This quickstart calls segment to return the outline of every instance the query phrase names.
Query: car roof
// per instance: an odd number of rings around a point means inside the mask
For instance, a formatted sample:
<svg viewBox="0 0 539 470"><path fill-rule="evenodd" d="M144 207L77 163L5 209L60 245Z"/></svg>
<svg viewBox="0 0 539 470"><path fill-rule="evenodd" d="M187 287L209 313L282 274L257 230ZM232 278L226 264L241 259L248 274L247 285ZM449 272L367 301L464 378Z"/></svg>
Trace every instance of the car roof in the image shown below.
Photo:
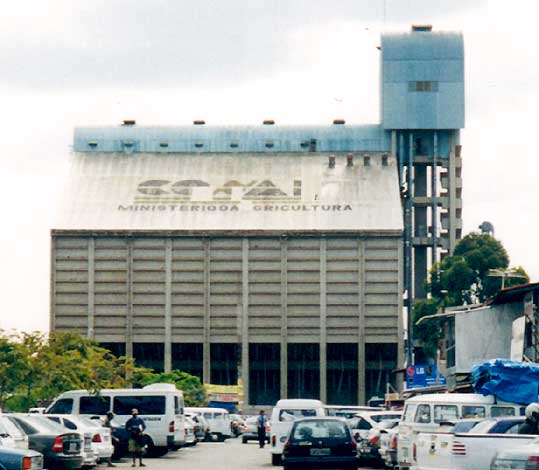
<svg viewBox="0 0 539 470"><path fill-rule="evenodd" d="M309 399L283 399L276 402L275 408L304 408L302 407L315 408L324 407L324 405L321 401L317 400Z"/></svg>
<svg viewBox="0 0 539 470"><path fill-rule="evenodd" d="M496 404L501 405L500 403L496 403L493 396L484 396L479 394L467 393L442 393L438 394L427 394L415 396L406 400L406 404L421 403L441 403L464 404ZM509 403L505 405L513 405Z"/></svg>

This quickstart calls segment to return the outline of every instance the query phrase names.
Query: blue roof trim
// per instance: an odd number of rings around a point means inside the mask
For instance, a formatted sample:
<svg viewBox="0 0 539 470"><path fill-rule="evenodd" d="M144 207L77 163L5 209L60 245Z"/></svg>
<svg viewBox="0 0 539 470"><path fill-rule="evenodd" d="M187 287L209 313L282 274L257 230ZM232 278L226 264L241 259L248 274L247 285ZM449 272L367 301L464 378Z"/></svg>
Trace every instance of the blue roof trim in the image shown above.
<svg viewBox="0 0 539 470"><path fill-rule="evenodd" d="M381 125L344 125L325 126L283 126L273 125L251 126L215 126L199 125L176 127L119 126L97 127L75 127L73 149L77 152L126 152L199 153L286 152L309 152L312 141L316 141L316 152L390 151L390 134L382 129Z"/></svg>

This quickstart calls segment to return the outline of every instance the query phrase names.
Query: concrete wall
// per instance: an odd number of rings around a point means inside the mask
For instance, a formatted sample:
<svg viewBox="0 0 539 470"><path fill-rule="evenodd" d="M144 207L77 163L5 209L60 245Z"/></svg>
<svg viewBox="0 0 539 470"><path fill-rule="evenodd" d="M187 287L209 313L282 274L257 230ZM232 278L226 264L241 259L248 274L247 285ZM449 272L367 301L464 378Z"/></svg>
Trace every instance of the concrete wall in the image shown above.
<svg viewBox="0 0 539 470"><path fill-rule="evenodd" d="M510 359L512 328L512 322L524 313L522 303L516 302L487 307L469 312L457 313L455 317L456 357L456 373L469 373L472 366L496 358Z"/></svg>

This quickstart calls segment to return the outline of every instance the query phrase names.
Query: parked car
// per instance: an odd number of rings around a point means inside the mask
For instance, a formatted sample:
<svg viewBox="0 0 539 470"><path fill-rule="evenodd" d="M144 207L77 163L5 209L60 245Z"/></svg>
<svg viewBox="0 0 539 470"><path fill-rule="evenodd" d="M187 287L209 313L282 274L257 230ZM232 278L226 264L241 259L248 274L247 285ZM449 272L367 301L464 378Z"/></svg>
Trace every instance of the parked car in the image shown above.
<svg viewBox="0 0 539 470"><path fill-rule="evenodd" d="M15 422L11 420L8 416L0 414L0 426L3 426L4 432L7 432L14 442L14 447L21 449L28 449L28 437L20 426Z"/></svg>
<svg viewBox="0 0 539 470"><path fill-rule="evenodd" d="M366 437L358 442L358 455L360 463L367 462L367 463L379 466L385 463L380 451L381 443L381 436L385 434L389 431L398 427L399 419L387 419L375 424L368 432Z"/></svg>
<svg viewBox="0 0 539 470"><path fill-rule="evenodd" d="M397 465L398 433L398 425L393 428L388 430L380 435L380 447L379 449L380 457L384 464L388 468L395 468Z"/></svg>
<svg viewBox="0 0 539 470"><path fill-rule="evenodd" d="M209 432L209 426L206 421L203 417L194 413L185 413L185 417L191 419L193 423L194 429L195 439L199 442L207 440L207 435Z"/></svg>
<svg viewBox="0 0 539 470"><path fill-rule="evenodd" d="M189 417L185 416L185 445L188 446L192 446L197 444L197 441L195 433L195 424L193 420Z"/></svg>
<svg viewBox="0 0 539 470"><path fill-rule="evenodd" d="M490 466L490 470L504 470L511 469L534 470L539 469L539 437L527 444L521 445L501 450L497 453Z"/></svg>
<svg viewBox="0 0 539 470"><path fill-rule="evenodd" d="M230 414L231 426L231 430L232 434L234 437L238 437L243 431L243 427L245 423L244 419L239 415L237 414Z"/></svg>
<svg viewBox="0 0 539 470"><path fill-rule="evenodd" d="M193 407L191 408L185 408L185 411L189 413L194 413L205 418L208 423L210 435L221 442L231 437L231 430L229 413L226 409L218 408L201 408Z"/></svg>
<svg viewBox="0 0 539 470"><path fill-rule="evenodd" d="M326 416L326 410L324 405L320 400L302 399L284 399L278 401L273 409L270 420L272 424L270 441L271 447L271 461L274 466L281 464L283 448L295 420L308 417L322 417Z"/></svg>
<svg viewBox="0 0 539 470"><path fill-rule="evenodd" d="M4 470L43 470L43 455L36 451L28 449L24 449L0 447L0 467Z"/></svg>
<svg viewBox="0 0 539 470"><path fill-rule="evenodd" d="M298 420L294 422L283 448L283 458L284 470L300 467L309 468L323 466L328 466L332 468L357 469L357 446L350 429L344 420L338 418L324 417L322 418L307 418Z"/></svg>
<svg viewBox="0 0 539 470"><path fill-rule="evenodd" d="M246 419L243 426L242 435L242 443L246 444L251 440L258 441L258 416L253 416ZM271 426L269 420L266 425L266 440L269 445L270 441Z"/></svg>
<svg viewBox="0 0 539 470"><path fill-rule="evenodd" d="M84 450L88 455L88 461L90 458L90 454L92 454L92 459L97 463L108 460L113 454L114 450L109 429L101 426L99 422L95 421L83 416L73 415L56 415L46 414L45 417L71 430L75 430L84 435ZM86 459L84 465L93 465L90 463L86 464Z"/></svg>
<svg viewBox="0 0 539 470"><path fill-rule="evenodd" d="M385 420L400 420L403 412L397 411L378 411L372 412L370 411L358 412L353 418L346 421L352 430L355 440L367 439L371 430L377 427L379 423Z"/></svg>
<svg viewBox="0 0 539 470"><path fill-rule="evenodd" d="M8 431L9 430L5 427L4 423L0 422L0 446L8 448L16 448L15 440L14 439Z"/></svg>
<svg viewBox="0 0 539 470"><path fill-rule="evenodd" d="M46 418L37 414L9 414L9 418L15 421L24 431L27 435L29 440L29 448L43 454L43 464L46 469L54 469L77 470L82 466L83 461L82 448L83 438L80 433L70 431L58 424L52 422Z"/></svg>

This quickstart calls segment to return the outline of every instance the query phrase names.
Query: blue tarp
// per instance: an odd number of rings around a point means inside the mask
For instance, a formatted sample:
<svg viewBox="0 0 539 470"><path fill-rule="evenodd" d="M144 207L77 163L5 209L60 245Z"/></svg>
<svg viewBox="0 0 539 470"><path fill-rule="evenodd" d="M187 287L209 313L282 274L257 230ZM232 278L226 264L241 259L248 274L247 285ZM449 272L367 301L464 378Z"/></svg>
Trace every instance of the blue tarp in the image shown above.
<svg viewBox="0 0 539 470"><path fill-rule="evenodd" d="M518 362L500 359L495 359L472 367L471 372L474 381L473 385L476 393L480 393L484 395L493 395L499 399L504 401L526 405L532 402L538 402L539 378L539 364L533 363Z"/></svg>

